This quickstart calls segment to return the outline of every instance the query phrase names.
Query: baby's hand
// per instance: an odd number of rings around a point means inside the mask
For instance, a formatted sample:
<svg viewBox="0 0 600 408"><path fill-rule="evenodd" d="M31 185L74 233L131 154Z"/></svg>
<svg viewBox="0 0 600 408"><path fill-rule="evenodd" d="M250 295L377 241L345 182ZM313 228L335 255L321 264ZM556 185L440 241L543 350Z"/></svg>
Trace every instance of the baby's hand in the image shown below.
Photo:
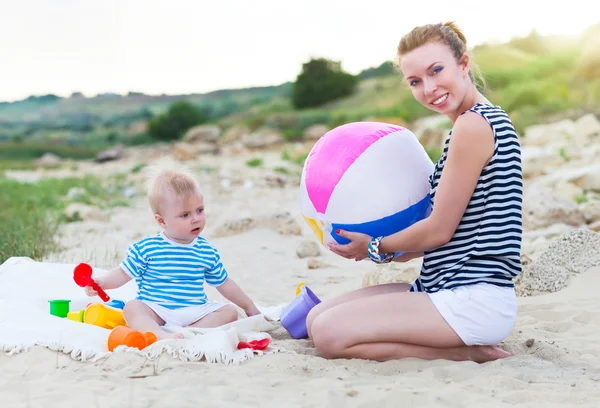
<svg viewBox="0 0 600 408"><path fill-rule="evenodd" d="M248 317L260 314L260 312L257 307L253 304L245 310L245 314L246 313Z"/></svg>
<svg viewBox="0 0 600 408"><path fill-rule="evenodd" d="M97 292L92 286L86 286L84 289L85 294L90 297L97 296L98 293ZM103 288L103 282L101 278L94 278L96 284L102 288Z"/></svg>

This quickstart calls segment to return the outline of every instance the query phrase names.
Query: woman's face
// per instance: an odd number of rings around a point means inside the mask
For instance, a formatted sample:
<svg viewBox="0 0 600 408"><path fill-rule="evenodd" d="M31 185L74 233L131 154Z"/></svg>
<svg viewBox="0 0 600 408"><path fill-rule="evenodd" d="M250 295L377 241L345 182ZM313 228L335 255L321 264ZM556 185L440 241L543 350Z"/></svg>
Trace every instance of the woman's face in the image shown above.
<svg viewBox="0 0 600 408"><path fill-rule="evenodd" d="M429 42L403 55L400 61L400 67L405 79L417 101L433 111L443 114L451 114L459 109L465 97L470 81L468 77L469 70L468 59L465 54L463 63L457 62L451 50L446 44L438 42Z"/></svg>

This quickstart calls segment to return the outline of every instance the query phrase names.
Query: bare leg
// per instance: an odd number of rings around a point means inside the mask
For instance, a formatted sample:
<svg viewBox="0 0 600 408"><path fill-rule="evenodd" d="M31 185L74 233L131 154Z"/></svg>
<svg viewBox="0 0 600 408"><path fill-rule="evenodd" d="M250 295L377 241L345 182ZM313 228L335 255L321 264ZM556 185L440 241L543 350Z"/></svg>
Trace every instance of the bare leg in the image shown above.
<svg viewBox="0 0 600 408"><path fill-rule="evenodd" d="M166 322L156 314L149 306L138 300L132 300L127 302L123 310L124 317L128 324L128 326L141 332L153 332L159 339L174 338L183 338L183 335L179 333L175 334L169 333L163 330L161 327Z"/></svg>
<svg viewBox="0 0 600 408"><path fill-rule="evenodd" d="M312 339L317 348L325 358L358 358L382 361L401 358L414 357L426 359L468 360L483 362L511 355L497 347L489 346L481 346L467 347L459 337L438 312L426 293L388 293L359 298L336 305L320 313L312 323Z"/></svg>
<svg viewBox="0 0 600 408"><path fill-rule="evenodd" d="M468 360L481 363L511 356L511 354L497 346L466 346L451 348L436 348L409 344L395 343L377 343L377 350L381 355L375 355L371 349L373 344L362 344L354 346L347 350L348 354L354 356L365 355L369 359L380 361L385 361L399 358L414 357L429 360L442 359L456 361L466 361Z"/></svg>
<svg viewBox="0 0 600 408"><path fill-rule="evenodd" d="M233 322L238 320L238 313L235 307L231 305L226 305L202 318L188 327L203 328L211 328L218 327L225 324Z"/></svg>
<svg viewBox="0 0 600 408"><path fill-rule="evenodd" d="M343 303L366 297L389 293L406 292L410 289L410 285L403 283L392 283L390 284L382 284L359 289L322 302L313 308L309 313L307 317L307 326L309 337L312 337L311 332L312 324L317 316L326 310Z"/></svg>

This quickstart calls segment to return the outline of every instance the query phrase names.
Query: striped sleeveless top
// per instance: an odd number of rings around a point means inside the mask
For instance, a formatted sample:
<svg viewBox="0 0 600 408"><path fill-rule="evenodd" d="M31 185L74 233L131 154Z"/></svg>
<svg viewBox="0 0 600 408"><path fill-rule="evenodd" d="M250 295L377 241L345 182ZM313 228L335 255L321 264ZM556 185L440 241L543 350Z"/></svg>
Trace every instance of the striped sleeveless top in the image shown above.
<svg viewBox="0 0 600 408"><path fill-rule="evenodd" d="M485 118L492 128L495 140L493 156L488 164L483 168L473 194L464 214L454 234L449 242L435 249L424 252L423 262L419 278L412 284L411 291L430 292L483 282L504 287L514 287L513 279L520 274L522 267L520 260L522 233L522 188L523 190L520 144L516 132L507 114L499 107L486 104L476 104L469 110L478 114ZM435 205L435 195L448 153L449 142L452 131L444 143L443 153L429 179L432 205Z"/></svg>

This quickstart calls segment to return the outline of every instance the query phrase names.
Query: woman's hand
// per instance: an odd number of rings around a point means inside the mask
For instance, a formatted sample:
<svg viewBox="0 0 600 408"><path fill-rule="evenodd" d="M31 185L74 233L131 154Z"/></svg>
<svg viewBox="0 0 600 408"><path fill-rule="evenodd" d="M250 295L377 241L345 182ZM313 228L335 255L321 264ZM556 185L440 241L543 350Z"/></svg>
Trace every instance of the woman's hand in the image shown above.
<svg viewBox="0 0 600 408"><path fill-rule="evenodd" d="M352 259L359 261L368 258L368 245L371 239L372 238L368 235L361 233L339 230L335 232L340 236L351 241L346 244L342 244L332 243L328 244L329 249L336 254L348 259Z"/></svg>

